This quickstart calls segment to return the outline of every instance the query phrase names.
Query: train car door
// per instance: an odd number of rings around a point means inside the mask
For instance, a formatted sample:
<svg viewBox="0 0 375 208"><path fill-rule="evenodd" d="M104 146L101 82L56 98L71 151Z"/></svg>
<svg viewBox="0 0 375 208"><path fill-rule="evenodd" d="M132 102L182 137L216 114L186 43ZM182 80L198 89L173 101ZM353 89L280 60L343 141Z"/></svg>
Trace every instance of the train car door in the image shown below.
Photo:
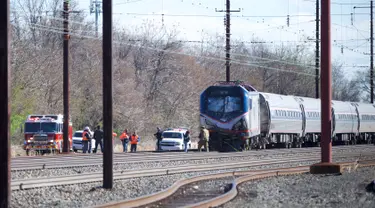
<svg viewBox="0 0 375 208"><path fill-rule="evenodd" d="M301 137L304 137L305 136L306 124L306 117L304 108L303 104L300 104L301 113L302 117L302 133Z"/></svg>

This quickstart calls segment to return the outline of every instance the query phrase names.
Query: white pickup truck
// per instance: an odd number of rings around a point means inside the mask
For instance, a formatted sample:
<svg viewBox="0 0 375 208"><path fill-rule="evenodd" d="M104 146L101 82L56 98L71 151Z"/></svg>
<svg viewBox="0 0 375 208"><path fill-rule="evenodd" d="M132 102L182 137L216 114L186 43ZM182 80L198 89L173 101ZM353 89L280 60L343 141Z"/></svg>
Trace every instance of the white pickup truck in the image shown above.
<svg viewBox="0 0 375 208"><path fill-rule="evenodd" d="M82 151L83 146L82 141L83 130L78 130L80 131L76 131L73 136L73 148L74 152L77 152L78 150ZM93 151L95 147L95 139L92 139L91 147L92 147L91 151ZM91 135L93 135L93 132L90 131Z"/></svg>
<svg viewBox="0 0 375 208"><path fill-rule="evenodd" d="M184 150L184 139L183 135L186 133L187 129L179 128L175 128L177 129L169 129L165 131L162 133L161 150L171 151L172 150ZM188 145L188 149L191 149L191 140L186 144Z"/></svg>

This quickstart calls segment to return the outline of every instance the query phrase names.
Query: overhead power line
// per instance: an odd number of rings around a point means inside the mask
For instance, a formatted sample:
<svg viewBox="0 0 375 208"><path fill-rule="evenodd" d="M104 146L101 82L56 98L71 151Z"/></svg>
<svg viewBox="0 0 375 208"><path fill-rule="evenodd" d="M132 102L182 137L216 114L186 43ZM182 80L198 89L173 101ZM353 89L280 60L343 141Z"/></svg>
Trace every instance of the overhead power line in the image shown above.
<svg viewBox="0 0 375 208"><path fill-rule="evenodd" d="M313 68L313 65L310 65L304 64L288 61L274 59L266 58L255 56L245 54L231 53L229 54L232 55L244 57L253 58L264 60L266 60L270 62L277 62L292 65L300 66L309 68ZM62 32L64 28L59 28L55 27L42 25L38 24L31 24L35 26L41 27L44 29L52 29L54 30L50 32ZM199 44L206 43L212 43L208 41L187 40L178 40L174 42L187 43L201 43ZM242 43L249 43L254 44L261 43L259 44L266 43L268 42L266 41L262 41L258 42L254 41L242 41ZM143 40L137 39L128 39L128 41L135 42L140 42ZM357 52L352 49L346 46L343 47L354 52ZM348 41L346 40L333 40L334 44L338 41ZM85 32L89 32L93 33L96 31L92 31L88 30L90 31L82 31ZM307 42L313 42L316 40L310 40ZM269 41L268 43L273 43L273 41ZM364 40L366 39L356 39L358 40ZM355 39L348 39L354 41ZM343 45L337 45L340 47ZM299 42L300 41L295 41L295 42ZM289 42L289 41L285 41L285 42ZM290 41L291 42L293 42L294 41ZM336 44L333 45L336 46Z"/></svg>
<svg viewBox="0 0 375 208"><path fill-rule="evenodd" d="M226 59L213 57L190 54L179 52L168 50L160 49L152 47L127 43L117 41L113 41L114 44L118 46L122 46L126 45L141 48L146 48L150 50L159 51L160 51L172 54L181 55L199 58L203 58L213 60L219 61L226 62ZM315 76L314 74L289 70L280 69L272 67L263 66L246 62L245 63L241 60L231 60L231 63L238 64L238 65L251 66L261 68L278 71L297 74L309 76ZM74 37L87 38L89 39L100 40L101 42L101 38L97 38L94 36L87 36L79 34L71 33L69 33L70 36ZM43 30L63 34L65 33L62 31L51 30L44 28L38 28L37 26L33 28Z"/></svg>
<svg viewBox="0 0 375 208"><path fill-rule="evenodd" d="M186 17L204 17L221 18L224 16L220 15L210 15L190 14L173 14L157 13L159 14L151 13L112 13L117 15L121 15L150 16L167 16ZM240 15L231 15L231 18L287 18L288 16L288 15ZM289 19L291 17L315 17L315 14L299 14L301 15L295 14L296 15L291 14L293 15L289 15ZM331 14L331 16L349 16L353 15L351 13L343 14L339 13L341 14ZM356 13L356 15L368 15L368 13Z"/></svg>

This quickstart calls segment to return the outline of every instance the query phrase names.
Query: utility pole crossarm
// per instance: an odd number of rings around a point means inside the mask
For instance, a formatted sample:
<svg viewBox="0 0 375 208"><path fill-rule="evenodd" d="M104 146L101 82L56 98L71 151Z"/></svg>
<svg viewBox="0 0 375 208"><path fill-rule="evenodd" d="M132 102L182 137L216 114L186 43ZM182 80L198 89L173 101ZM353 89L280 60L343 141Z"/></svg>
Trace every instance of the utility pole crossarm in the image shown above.
<svg viewBox="0 0 375 208"><path fill-rule="evenodd" d="M241 10L242 9L236 10L230 10L230 0L226 0L226 10L219 10L215 9L216 12L226 12L225 24L226 28L226 81L229 82L230 82L230 44L230 23L230 13L233 12L240 12Z"/></svg>
<svg viewBox="0 0 375 208"><path fill-rule="evenodd" d="M98 37L98 26L99 18L99 14L102 13L101 7L102 2L98 0L95 0L90 2L90 14L95 13L95 23L96 33L96 37Z"/></svg>

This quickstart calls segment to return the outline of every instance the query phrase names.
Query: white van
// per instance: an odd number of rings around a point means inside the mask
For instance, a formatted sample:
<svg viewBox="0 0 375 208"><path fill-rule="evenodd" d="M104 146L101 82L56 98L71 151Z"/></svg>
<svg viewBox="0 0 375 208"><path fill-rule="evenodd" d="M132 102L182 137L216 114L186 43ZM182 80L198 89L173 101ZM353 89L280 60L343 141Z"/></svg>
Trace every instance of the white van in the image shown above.
<svg viewBox="0 0 375 208"><path fill-rule="evenodd" d="M76 131L73 135L73 151L76 152L79 150L83 151L82 150L83 146L82 141L83 130L78 130L80 131ZM94 150L95 146L95 139L92 139L91 148L92 146L91 153ZM93 132L89 132L91 133L92 136L93 134ZM98 148L99 150L99 147Z"/></svg>
<svg viewBox="0 0 375 208"><path fill-rule="evenodd" d="M162 133L162 138L163 138L161 142L161 150L168 150L166 151L175 150L184 150L184 139L183 135L186 133L187 129L179 128L175 129L168 129ZM188 149L191 149L191 140L186 144L188 145Z"/></svg>

